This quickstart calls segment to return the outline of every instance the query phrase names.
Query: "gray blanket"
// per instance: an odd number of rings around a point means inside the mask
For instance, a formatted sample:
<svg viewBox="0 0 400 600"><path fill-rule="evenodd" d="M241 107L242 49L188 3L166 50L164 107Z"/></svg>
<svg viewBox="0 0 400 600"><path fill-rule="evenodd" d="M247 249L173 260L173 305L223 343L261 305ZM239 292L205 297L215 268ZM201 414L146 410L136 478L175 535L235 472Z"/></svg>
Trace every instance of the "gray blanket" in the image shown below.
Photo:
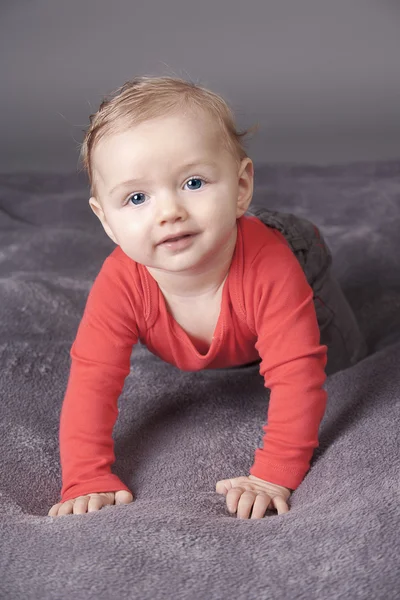
<svg viewBox="0 0 400 600"><path fill-rule="evenodd" d="M0 299L1 313L0 362L1 421L0 518L0 599L148 600L177 599L306 599L399 599L399 474L400 316L400 165L395 161L322 167L279 165L256 165L254 202L276 210L295 213L316 222L329 243L334 257L334 270L357 316L369 347L369 356L358 364L327 378L328 407L320 428L320 443L304 481L291 497L291 511L283 516L269 510L262 520L243 520L227 513L225 497L214 492L217 480L248 474L255 448L261 443L269 396L256 366L226 371L181 372L152 355L143 345L133 348L132 367L119 402L119 417L114 431L116 462L113 469L131 488L137 499L127 506L110 506L92 514L47 517L50 506L58 501L61 484L58 445L59 416L69 372L69 353L92 283L105 258L115 247L88 206L88 187L82 174L0 174Z"/></svg>

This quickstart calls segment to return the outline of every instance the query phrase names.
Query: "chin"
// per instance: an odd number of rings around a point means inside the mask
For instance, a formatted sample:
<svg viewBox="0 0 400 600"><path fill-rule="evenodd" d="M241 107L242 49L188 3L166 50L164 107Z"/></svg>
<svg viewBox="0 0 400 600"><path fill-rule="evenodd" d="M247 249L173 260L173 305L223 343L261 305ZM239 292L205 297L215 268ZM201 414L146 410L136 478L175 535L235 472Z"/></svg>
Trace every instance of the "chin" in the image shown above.
<svg viewBox="0 0 400 600"><path fill-rule="evenodd" d="M179 273L177 272L192 270L202 266L207 262L201 259L195 259L187 257L176 257L176 260L170 260L154 268L158 268L173 273Z"/></svg>

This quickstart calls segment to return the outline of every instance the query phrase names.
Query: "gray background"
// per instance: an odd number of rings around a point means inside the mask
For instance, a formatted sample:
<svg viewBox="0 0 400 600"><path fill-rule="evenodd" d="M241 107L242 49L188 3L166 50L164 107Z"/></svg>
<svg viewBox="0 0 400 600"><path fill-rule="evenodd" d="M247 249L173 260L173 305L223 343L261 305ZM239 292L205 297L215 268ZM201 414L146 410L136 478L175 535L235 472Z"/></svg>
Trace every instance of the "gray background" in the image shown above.
<svg viewBox="0 0 400 600"><path fill-rule="evenodd" d="M79 146L91 113L97 109L103 96L136 75L175 75L194 80L223 95L235 111L239 128L259 123L262 129L249 141L248 151L255 162L292 162L321 164L396 158L400 155L400 4L394 0L264 0L230 1L148 0L144 2L123 0L1 0L0 11L0 173L22 170L71 171L77 170Z"/></svg>

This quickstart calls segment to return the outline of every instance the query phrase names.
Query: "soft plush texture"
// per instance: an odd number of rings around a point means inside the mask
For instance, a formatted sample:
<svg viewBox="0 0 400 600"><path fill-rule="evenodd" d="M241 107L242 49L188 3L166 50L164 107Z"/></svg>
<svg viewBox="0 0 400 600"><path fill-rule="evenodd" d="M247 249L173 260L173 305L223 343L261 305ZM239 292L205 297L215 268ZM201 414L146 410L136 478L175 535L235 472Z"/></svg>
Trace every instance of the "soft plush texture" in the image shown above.
<svg viewBox="0 0 400 600"><path fill-rule="evenodd" d="M93 513L52 518L46 514L59 497L61 479L58 450L59 416L69 371L69 353L93 279L114 246L89 208L87 180L75 174L0 174L0 375L1 405L0 540L0 599L23 599L197 599L393 599L399 596L400 578L398 566L399 538L400 253L398 246L400 223L400 162L392 161L319 167L296 165L256 165L254 202L276 210L298 214L317 224L333 252L334 270L357 317L369 347L369 356L357 365L327 377L328 406L320 428L320 443L307 476L290 498L291 512L280 516L270 510L262 520L243 520L227 513L225 497L214 492L218 479L247 475L267 414L269 393L255 366L232 370L182 372L154 356L143 346L134 347L131 369L119 402L120 414L114 431L116 462L113 470L134 490L136 501L126 506L110 506Z"/></svg>

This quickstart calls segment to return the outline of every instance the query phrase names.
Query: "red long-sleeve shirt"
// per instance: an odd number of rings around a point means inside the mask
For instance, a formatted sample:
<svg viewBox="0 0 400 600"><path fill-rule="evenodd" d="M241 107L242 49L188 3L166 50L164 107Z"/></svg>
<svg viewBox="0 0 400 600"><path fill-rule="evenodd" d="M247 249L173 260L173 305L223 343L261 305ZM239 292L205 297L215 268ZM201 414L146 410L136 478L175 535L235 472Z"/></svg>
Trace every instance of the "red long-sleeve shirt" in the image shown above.
<svg viewBox="0 0 400 600"><path fill-rule="evenodd" d="M250 474L294 490L300 484L309 468L314 449L318 446L318 429L326 408L327 393L322 387L326 379L327 345L320 345L320 334L313 302L313 292L300 265L282 234L274 229L267 227L255 217L243 216L238 221L237 241L228 276L224 283L220 313L211 345L205 356L199 353L186 333L169 312L158 284L144 266L132 260L118 247L107 257L89 293L83 316L70 352L71 368L60 419L60 452L63 481L61 495L61 502L89 493L122 490L132 491L110 470L115 460L112 432L118 415L117 403L130 369L131 349L140 339L152 353L183 370L193 371L244 364L261 358L260 373L271 392L267 423L264 427L263 448L257 448Z"/></svg>

